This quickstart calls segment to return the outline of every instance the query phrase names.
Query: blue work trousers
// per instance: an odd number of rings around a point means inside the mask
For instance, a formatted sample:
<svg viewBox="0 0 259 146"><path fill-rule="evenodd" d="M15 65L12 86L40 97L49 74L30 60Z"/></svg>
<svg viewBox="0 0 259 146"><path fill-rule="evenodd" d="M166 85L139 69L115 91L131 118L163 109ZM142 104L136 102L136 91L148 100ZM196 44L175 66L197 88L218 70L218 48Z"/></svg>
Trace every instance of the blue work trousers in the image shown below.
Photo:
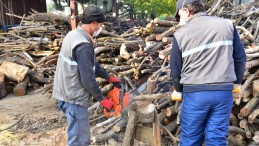
<svg viewBox="0 0 259 146"><path fill-rule="evenodd" d="M67 145L70 146L89 146L90 140L90 131L88 115L88 108L86 107L61 101L58 100L57 102L57 106L59 110L60 110L66 115L67 121L67 125L68 127L67 132L68 138Z"/></svg>
<svg viewBox="0 0 259 146"><path fill-rule="evenodd" d="M226 140L229 127L229 121L231 110L232 112L233 100L232 91L200 91L202 92L197 92L183 93L183 97L181 115L181 122L180 120L181 125L180 146L202 146L203 141L205 140L205 146L227 146L227 140Z"/></svg>

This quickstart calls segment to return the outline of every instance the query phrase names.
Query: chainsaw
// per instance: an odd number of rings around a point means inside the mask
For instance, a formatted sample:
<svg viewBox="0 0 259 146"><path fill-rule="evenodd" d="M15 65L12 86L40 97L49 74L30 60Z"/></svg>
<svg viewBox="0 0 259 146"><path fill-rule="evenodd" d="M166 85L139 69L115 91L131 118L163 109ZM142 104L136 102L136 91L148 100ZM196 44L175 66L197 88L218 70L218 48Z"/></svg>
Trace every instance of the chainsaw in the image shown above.
<svg viewBox="0 0 259 146"><path fill-rule="evenodd" d="M106 117L115 117L120 116L121 111L126 107L128 106L131 100L131 97L137 95L146 89L146 83L142 84L139 88L136 89L132 92L131 93L127 92L125 87L126 83L125 80L122 79L122 82L117 84L120 84L116 86L115 84L114 88L111 91L110 90L105 98L109 100L113 103L112 109L108 111L105 107L103 112Z"/></svg>

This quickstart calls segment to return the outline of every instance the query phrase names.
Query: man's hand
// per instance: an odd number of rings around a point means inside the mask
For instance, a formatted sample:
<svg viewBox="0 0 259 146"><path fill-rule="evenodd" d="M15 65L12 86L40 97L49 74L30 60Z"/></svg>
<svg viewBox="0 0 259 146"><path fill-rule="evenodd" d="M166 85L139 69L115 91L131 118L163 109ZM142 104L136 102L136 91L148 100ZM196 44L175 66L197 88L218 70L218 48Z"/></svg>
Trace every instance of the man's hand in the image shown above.
<svg viewBox="0 0 259 146"><path fill-rule="evenodd" d="M116 77L110 77L109 80L110 83L118 83L122 82L122 80Z"/></svg>
<svg viewBox="0 0 259 146"><path fill-rule="evenodd" d="M181 101L182 99L182 92L178 92L174 90L171 96L171 99L174 101Z"/></svg>
<svg viewBox="0 0 259 146"><path fill-rule="evenodd" d="M113 103L109 100L105 98L99 103L107 110L110 111L113 105Z"/></svg>
<svg viewBox="0 0 259 146"><path fill-rule="evenodd" d="M241 91L241 84L234 84L234 89L231 91L234 93L238 93L238 95Z"/></svg>

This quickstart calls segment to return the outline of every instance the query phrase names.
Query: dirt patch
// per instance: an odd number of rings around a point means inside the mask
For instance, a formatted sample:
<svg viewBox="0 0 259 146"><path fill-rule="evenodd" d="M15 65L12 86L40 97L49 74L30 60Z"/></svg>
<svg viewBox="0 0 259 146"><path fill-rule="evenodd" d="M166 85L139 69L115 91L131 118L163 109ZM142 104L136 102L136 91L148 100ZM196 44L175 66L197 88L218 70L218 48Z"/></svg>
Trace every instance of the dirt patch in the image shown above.
<svg viewBox="0 0 259 146"><path fill-rule="evenodd" d="M17 97L11 94L4 98L0 100L0 146L9 146L28 145L32 145L65 146L67 138L66 135L66 119L63 114L56 109L56 103L54 99L48 98L46 96L39 94L23 96L24 97ZM1 131L1 130L8 128L7 130Z"/></svg>

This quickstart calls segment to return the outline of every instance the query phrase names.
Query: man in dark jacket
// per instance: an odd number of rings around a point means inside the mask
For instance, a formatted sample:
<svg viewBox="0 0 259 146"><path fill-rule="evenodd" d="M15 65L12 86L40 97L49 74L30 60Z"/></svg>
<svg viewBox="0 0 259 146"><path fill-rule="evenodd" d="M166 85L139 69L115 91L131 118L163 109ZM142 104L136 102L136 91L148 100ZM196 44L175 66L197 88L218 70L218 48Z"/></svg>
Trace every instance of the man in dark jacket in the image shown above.
<svg viewBox="0 0 259 146"><path fill-rule="evenodd" d="M67 145L72 146L85 146L89 145L90 139L90 134L88 118L88 102L90 95L96 98L104 108L110 110L112 106L111 102L103 97L103 94L98 85L95 78L96 76L101 77L107 80L112 83L117 82L121 82L121 80L114 77L110 77L106 71L96 62L94 50L95 47L93 37L98 36L102 29L102 23L104 22L105 18L103 11L98 7L94 5L90 5L84 10L81 21L82 25L77 27L76 29L69 32L64 39L62 45L58 60L57 65L54 81L54 86L53 97L58 100L58 108L64 112L67 118L67 122L68 128L67 132L68 136L68 140Z"/></svg>
<svg viewBox="0 0 259 146"><path fill-rule="evenodd" d="M229 127L229 119L232 108L233 102L232 90L236 92L240 92L241 84L245 69L246 55L238 33L233 23L229 20L217 17L207 15L203 4L198 0L178 0L176 8L177 11L175 16L179 23L180 27L174 34L173 44L170 63L171 67L171 74L173 79L175 91L172 94L172 100L181 100L183 96L181 115L181 125L180 146L201 146L204 139L206 145L215 146L227 146L226 139Z"/></svg>

